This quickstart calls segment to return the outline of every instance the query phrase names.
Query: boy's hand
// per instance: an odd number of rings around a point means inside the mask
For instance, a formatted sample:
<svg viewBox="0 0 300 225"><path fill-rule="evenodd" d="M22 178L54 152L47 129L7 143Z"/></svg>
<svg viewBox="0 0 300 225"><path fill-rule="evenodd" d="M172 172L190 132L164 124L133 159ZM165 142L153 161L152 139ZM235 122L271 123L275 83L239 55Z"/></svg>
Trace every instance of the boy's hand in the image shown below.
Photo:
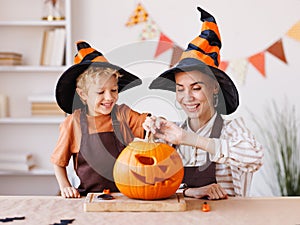
<svg viewBox="0 0 300 225"><path fill-rule="evenodd" d="M73 187L65 187L61 189L61 195L66 198L80 198L80 195L77 189Z"/></svg>

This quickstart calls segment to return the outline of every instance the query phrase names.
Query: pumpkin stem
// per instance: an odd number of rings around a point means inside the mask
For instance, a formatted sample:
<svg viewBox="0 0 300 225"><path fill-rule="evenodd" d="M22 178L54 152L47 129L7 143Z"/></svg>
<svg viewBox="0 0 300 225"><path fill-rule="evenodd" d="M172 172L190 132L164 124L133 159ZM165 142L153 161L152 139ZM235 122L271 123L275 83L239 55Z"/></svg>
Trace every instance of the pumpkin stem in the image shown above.
<svg viewBox="0 0 300 225"><path fill-rule="evenodd" d="M155 141L154 142L154 137L153 133L150 132L148 139L149 144L150 143L154 143Z"/></svg>
<svg viewBox="0 0 300 225"><path fill-rule="evenodd" d="M148 142L149 135L150 131L148 130L147 129L144 140L146 142Z"/></svg>
<svg viewBox="0 0 300 225"><path fill-rule="evenodd" d="M146 131L146 132L145 136L144 141L150 143L154 143L155 141L154 140L154 136L150 131Z"/></svg>

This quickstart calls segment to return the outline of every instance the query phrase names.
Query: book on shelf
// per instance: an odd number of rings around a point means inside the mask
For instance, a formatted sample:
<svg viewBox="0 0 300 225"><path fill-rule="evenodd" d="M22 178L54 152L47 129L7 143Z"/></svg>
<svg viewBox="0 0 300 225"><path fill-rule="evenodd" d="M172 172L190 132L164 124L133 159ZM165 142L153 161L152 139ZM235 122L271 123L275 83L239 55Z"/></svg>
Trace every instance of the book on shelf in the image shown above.
<svg viewBox="0 0 300 225"><path fill-rule="evenodd" d="M65 46L66 33L65 28L54 28L56 29L44 30L41 55L40 65L52 66L59 66L63 65L64 62Z"/></svg>
<svg viewBox="0 0 300 225"><path fill-rule="evenodd" d="M0 171L28 171L35 167L35 162L32 154L30 153L23 153L7 151L8 152L0 152Z"/></svg>
<svg viewBox="0 0 300 225"><path fill-rule="evenodd" d="M30 103L31 107L31 114L34 116L61 116L65 115L65 113L57 104L52 95L37 95L33 96L29 96L28 99Z"/></svg>
<svg viewBox="0 0 300 225"><path fill-rule="evenodd" d="M31 109L32 115L64 115L64 111L58 106L56 102L48 103L42 103L36 102L38 103L31 103Z"/></svg>
<svg viewBox="0 0 300 225"><path fill-rule="evenodd" d="M7 117L8 117L9 113L8 106L8 96L4 95L5 94L0 94L0 118Z"/></svg>
<svg viewBox="0 0 300 225"><path fill-rule="evenodd" d="M65 43L66 32L64 28L56 28L54 34L54 47L52 53L51 61L51 65L59 66L63 65L64 61Z"/></svg>
<svg viewBox="0 0 300 225"><path fill-rule="evenodd" d="M52 51L54 44L54 29L50 29L52 30L44 30L43 37L42 49L41 56L41 60L40 64L46 66L51 65L51 59Z"/></svg>
<svg viewBox="0 0 300 225"><path fill-rule="evenodd" d="M22 54L13 52L0 52L0 66L4 66L21 65L22 63Z"/></svg>

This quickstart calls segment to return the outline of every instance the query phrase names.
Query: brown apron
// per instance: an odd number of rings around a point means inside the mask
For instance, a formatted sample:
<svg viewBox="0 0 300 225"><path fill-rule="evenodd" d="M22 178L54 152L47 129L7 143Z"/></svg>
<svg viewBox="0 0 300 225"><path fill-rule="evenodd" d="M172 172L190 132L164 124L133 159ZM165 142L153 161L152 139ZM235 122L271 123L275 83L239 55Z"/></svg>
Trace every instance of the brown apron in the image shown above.
<svg viewBox="0 0 300 225"><path fill-rule="evenodd" d="M120 153L125 147L125 145L121 143L124 139L120 140L120 130L117 131L119 138L116 136L115 132L103 132L99 133L89 134L87 118L86 113L86 109L82 109L80 116L80 123L82 135L81 141L80 150L78 154L76 172L80 180L80 184L78 188L81 195L86 195L90 192L101 192L105 189L109 189L113 192L117 192L119 191L114 182L113 175L113 167L116 159ZM113 119L113 124L114 130L119 129L125 124L118 122L117 118L114 114Z"/></svg>
<svg viewBox="0 0 300 225"><path fill-rule="evenodd" d="M209 184L216 183L217 183L215 174L216 168L215 162L211 162L209 157L209 153L207 151L206 158L206 164L200 166L194 167L184 167L184 177L182 183L186 184L189 187L201 187ZM211 133L209 137L212 138L219 138L220 136L223 125L223 121L222 117L218 114L217 115L213 125ZM182 125L183 130L187 126L186 122Z"/></svg>

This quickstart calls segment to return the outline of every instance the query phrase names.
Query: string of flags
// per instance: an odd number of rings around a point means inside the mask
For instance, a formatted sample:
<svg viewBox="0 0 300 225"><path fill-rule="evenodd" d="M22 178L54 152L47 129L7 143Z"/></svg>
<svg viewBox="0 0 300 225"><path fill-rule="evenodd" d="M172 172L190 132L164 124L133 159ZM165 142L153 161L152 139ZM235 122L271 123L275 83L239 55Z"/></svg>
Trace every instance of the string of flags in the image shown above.
<svg viewBox="0 0 300 225"><path fill-rule="evenodd" d="M169 50L172 50L172 55L170 63L170 68L174 65L179 61L181 54L184 50L184 49L179 46L171 39L161 31L155 21L150 17L148 13L144 7L141 3L138 3L135 9L129 18L125 25L129 27L132 26L142 23L144 24L144 26L138 38L142 41L158 38L159 38L158 44L155 53L154 58L158 57L163 53Z"/></svg>
<svg viewBox="0 0 300 225"><path fill-rule="evenodd" d="M125 25L129 27L134 26L139 24L143 24L144 26L139 36L139 40L144 41L146 40L158 38L158 42L154 56L156 58L168 50L172 50L172 54L171 59L169 65L171 67L175 65L179 60L182 53L185 50L179 46L169 37L165 33L161 31L156 23L149 15L149 14L145 8L141 3L138 3L135 9L129 18ZM267 77L265 67L265 57L266 53L271 54L279 60L286 64L288 63L286 58L282 37L278 40L265 49L250 56L245 58L234 59L221 61L219 68L224 71L230 69L233 75L240 84L244 84L249 64L255 67L256 70L265 78ZM285 35L288 37L300 42L300 21L288 30Z"/></svg>

